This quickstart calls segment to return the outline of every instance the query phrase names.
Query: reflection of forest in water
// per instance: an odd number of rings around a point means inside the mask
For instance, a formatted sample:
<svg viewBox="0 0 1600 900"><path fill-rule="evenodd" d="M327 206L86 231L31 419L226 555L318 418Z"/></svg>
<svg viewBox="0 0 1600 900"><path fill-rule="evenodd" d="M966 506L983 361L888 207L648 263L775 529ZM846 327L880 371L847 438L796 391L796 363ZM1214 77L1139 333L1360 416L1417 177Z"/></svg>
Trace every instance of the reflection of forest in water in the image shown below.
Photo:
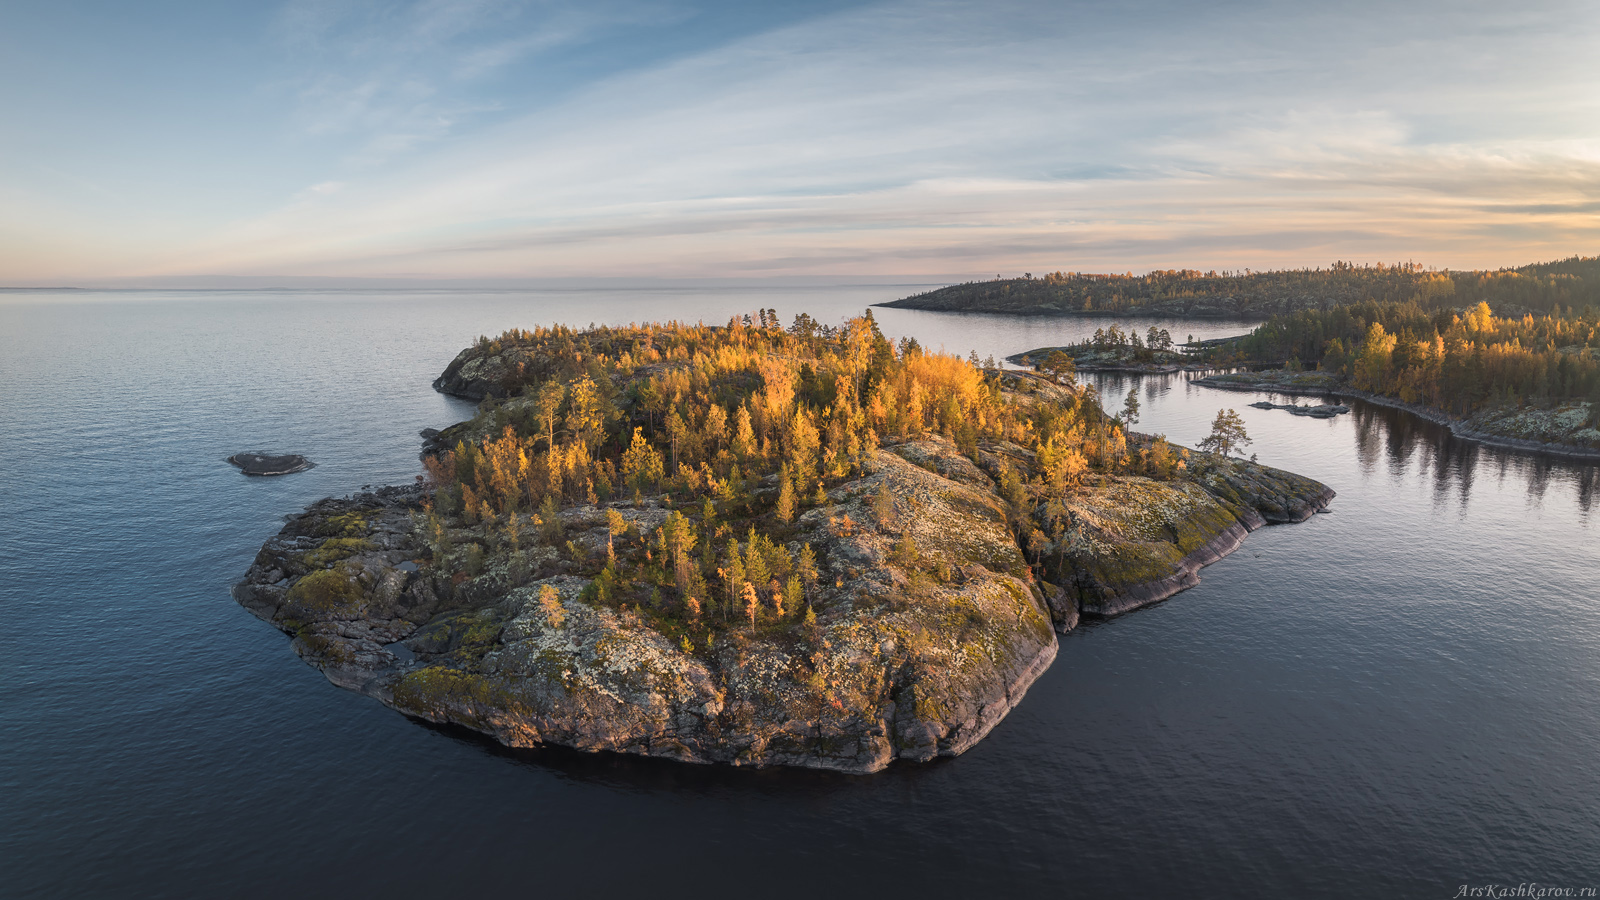
<svg viewBox="0 0 1600 900"><path fill-rule="evenodd" d="M1352 428L1355 459L1361 473L1369 477L1385 471L1397 481L1413 477L1430 483L1436 503L1456 502L1464 506L1470 501L1478 478L1492 478L1502 485L1508 478L1525 480L1528 500L1538 506L1552 486L1569 485L1582 515L1592 512L1600 486L1600 465L1488 445L1454 436L1448 428L1401 410L1356 399L1340 399L1353 411L1327 423L1294 418L1269 418L1271 429L1252 426L1253 450L1262 451L1293 434L1295 442L1310 441L1318 448L1315 452L1341 456L1346 452L1338 435L1346 427ZM1205 434L1210 418L1220 406L1242 408L1263 398L1279 403L1324 403L1320 398L1244 392L1230 393L1191 384L1201 373L1154 374L1097 373L1088 380L1100 392L1103 405L1113 413L1121 408L1129 388L1137 384L1144 413L1135 430L1166 434L1175 442L1190 446Z"/></svg>

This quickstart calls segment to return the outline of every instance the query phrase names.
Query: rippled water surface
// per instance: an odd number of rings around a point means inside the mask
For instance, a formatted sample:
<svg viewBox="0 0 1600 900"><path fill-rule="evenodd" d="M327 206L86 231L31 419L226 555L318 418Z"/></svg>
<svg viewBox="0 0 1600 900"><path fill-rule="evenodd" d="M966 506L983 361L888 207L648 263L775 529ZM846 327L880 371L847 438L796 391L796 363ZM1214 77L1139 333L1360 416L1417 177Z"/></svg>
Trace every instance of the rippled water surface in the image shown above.
<svg viewBox="0 0 1600 900"><path fill-rule="evenodd" d="M443 366L478 334L548 322L715 321L763 306L831 321L912 289L872 288L501 293L129 293L0 295L0 636L0 894L7 896L435 896L617 893L765 896L997 896L1024 890L1087 896L1452 896L1467 882L1600 887L1600 553L1594 468L1480 449L1394 412L1357 403L1353 414L1322 422L1244 406L1256 398L1193 387L1181 375L1140 379L1144 428L1192 445L1220 406L1240 409L1262 461L1324 480L1340 493L1329 516L1260 531L1174 600L1064 637L1058 661L996 732L963 757L861 777L707 767L563 751L511 752L460 733L423 726L330 684L291 653L287 639L231 602L227 591L284 516L323 496L414 477L418 428L447 426L472 410L428 388ZM957 352L999 355L1073 339L1101 324L878 310L886 332ZM235 451L303 452L317 468L281 479L246 479L222 460ZM1238 334L1246 323L1161 322L1177 336ZM1101 389L1115 399L1134 382L1106 377Z"/></svg>

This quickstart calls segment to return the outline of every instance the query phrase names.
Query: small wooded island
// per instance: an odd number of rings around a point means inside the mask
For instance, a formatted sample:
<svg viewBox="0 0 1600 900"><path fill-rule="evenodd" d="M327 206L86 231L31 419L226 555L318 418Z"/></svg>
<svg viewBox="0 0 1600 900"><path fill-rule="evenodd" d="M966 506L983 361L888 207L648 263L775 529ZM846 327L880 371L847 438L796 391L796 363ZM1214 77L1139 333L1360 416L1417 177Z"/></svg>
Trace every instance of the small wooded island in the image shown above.
<svg viewBox="0 0 1600 900"><path fill-rule="evenodd" d="M829 328L801 315L785 330L772 310L718 327L679 324L512 331L462 351L435 387L482 401L476 417L429 438L419 483L314 504L265 545L234 595L249 610L293 636L294 650L336 682L424 720L462 725L515 747L551 744L706 762L876 771L894 760L961 754L1000 721L1057 654L1056 636L1086 615L1113 615L1171 596L1263 523L1303 521L1334 496L1323 484L1262 465L1178 448L1103 413L1093 390L1031 373L1000 372L883 337L869 315Z"/></svg>

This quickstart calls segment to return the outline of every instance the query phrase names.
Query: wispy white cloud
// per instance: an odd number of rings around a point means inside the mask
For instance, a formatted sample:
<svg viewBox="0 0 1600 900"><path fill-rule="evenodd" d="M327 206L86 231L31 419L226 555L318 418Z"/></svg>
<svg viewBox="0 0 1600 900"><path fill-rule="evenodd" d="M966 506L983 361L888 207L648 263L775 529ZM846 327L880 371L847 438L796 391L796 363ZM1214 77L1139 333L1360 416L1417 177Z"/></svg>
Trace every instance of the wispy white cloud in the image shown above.
<svg viewBox="0 0 1600 900"><path fill-rule="evenodd" d="M279 15L278 36L295 67L285 86L297 98L299 127L311 135L354 135L360 139L349 159L365 166L377 165L456 131L463 124L503 108L502 102L485 98L473 85L537 54L588 41L606 29L668 20L677 14L667 7L642 0L414 0L399 4L375 0L294 0Z"/></svg>
<svg viewBox="0 0 1600 900"><path fill-rule="evenodd" d="M374 160L337 190L300 189L279 208L208 230L208 236L147 255L142 273L512 276L939 273L1319 264L1337 258L1417 260L1440 265L1498 265L1587 251L1600 242L1600 72L1586 61L1600 38L1600 9L1553 2L1520 6L1337 4L1322 6L1132 4L1111 8L912 1L852 10L732 42L704 53L600 80L563 101L484 126L454 86L580 34L521 13L490 1L294 12L284 22L332 86L308 101L306 122L363 130Z"/></svg>

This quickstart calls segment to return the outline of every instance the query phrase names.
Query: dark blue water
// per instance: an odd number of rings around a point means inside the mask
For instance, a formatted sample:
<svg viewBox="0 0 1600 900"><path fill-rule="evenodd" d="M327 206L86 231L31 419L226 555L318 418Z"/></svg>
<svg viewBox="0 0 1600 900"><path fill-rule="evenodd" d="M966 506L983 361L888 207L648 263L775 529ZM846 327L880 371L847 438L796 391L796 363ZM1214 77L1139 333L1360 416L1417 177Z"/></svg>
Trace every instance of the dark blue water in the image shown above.
<svg viewBox="0 0 1600 900"><path fill-rule="evenodd" d="M831 321L908 289L500 294L201 294L3 295L0 306L0 894L7 896L458 896L468 892L757 896L961 895L1453 897L1462 883L1600 887L1600 577L1594 469L1479 449L1390 411L1366 407L1328 422L1245 408L1252 398L1191 387L1180 376L1142 380L1145 428L1192 444L1222 405L1242 411L1261 460L1321 479L1340 491L1332 515L1260 532L1173 601L1065 637L1058 661L996 732L964 757L861 777L703 767L560 751L508 752L459 732L424 727L330 684L293 655L285 638L232 603L227 591L285 515L322 496L414 477L418 428L444 426L471 412L427 384L475 335L539 323L706 318L770 306ZM999 355L1071 339L1098 325L879 310L886 331L959 352ZM221 458L254 449L306 453L319 467L282 479L245 479ZM1206 338L1244 330L1240 323L1166 323L1172 333ZM1105 394L1117 398L1130 383L1106 378Z"/></svg>

